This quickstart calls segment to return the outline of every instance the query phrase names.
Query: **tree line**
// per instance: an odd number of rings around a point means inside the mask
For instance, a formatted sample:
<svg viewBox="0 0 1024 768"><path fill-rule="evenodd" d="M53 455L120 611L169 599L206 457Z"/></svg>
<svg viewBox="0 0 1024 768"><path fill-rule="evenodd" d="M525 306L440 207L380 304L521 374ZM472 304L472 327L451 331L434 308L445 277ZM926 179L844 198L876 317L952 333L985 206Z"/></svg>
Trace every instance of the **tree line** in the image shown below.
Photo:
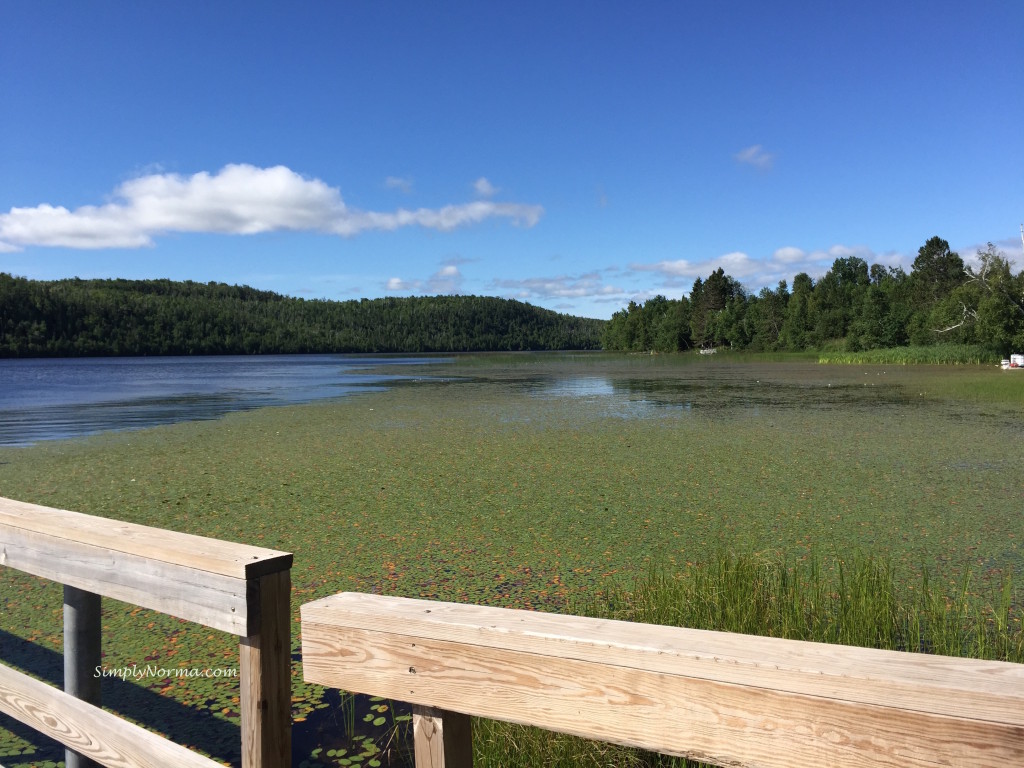
<svg viewBox="0 0 1024 768"><path fill-rule="evenodd" d="M605 321L569 316L513 300L474 296L449 296L365 299L348 301L304 300L244 286L164 280L81 280L35 281L0 272L0 357L233 354L437 352L516 350L598 349Z"/></svg>
<svg viewBox="0 0 1024 768"><path fill-rule="evenodd" d="M943 343L974 344L1003 355L1024 350L1024 271L1014 274L1008 258L991 244L977 254L977 264L967 265L940 237L932 237L920 249L909 274L902 269L873 264L852 256L838 258L826 274L815 282L806 272L795 275L791 289L785 281L753 295L720 268L704 279L697 278L689 295L673 300L660 295L640 304L633 302L612 316L602 335L603 346L608 350L671 351L725 347L755 351L791 351L832 348L858 351L879 348Z"/></svg>

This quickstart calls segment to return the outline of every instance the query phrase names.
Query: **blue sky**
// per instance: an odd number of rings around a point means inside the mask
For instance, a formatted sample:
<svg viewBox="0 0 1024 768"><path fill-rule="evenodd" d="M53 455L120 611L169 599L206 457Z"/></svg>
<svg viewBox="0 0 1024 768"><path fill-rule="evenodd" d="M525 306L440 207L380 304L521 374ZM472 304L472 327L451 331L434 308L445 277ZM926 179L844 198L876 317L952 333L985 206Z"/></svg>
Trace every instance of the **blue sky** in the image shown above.
<svg viewBox="0 0 1024 768"><path fill-rule="evenodd" d="M1021 2L516 2L20 2L0 0L0 271L39 279L109 277L187 279L245 284L302 297L338 299L447 293L507 296L570 313L606 318L632 300L688 294L694 279L720 266L753 291L804 271L819 277L839 255L908 268L922 243L937 234L967 258L991 240L1024 269L1018 225L1024 220L1024 6Z"/></svg>

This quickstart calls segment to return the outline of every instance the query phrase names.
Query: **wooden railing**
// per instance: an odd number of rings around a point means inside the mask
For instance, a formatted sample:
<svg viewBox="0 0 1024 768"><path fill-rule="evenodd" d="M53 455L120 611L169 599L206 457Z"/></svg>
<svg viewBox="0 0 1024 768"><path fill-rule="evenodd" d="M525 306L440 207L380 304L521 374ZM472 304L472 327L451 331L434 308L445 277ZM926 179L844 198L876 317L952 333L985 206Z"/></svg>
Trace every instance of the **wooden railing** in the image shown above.
<svg viewBox="0 0 1024 768"><path fill-rule="evenodd" d="M309 682L413 703L417 768L472 765L470 715L515 722L718 764L789 768L799 766L882 768L1024 766L1024 665L839 646L374 595L343 593L301 606L304 677Z"/></svg>
<svg viewBox="0 0 1024 768"><path fill-rule="evenodd" d="M99 708L97 669L100 664L100 596L113 598L231 633L240 637L239 661L242 762L243 768L287 768L291 761L290 672L290 579L292 554L117 521L0 498L0 565L64 583L65 649L65 692L0 664L0 711L61 742L68 748L67 765L166 766L210 768L219 764Z"/></svg>
<svg viewBox="0 0 1024 768"><path fill-rule="evenodd" d="M472 765L471 715L510 721L717 764L788 768L814 766L902 768L1024 766L1024 665L874 650L476 606L343 592L302 606L302 650L306 681L352 692L383 696L413 704L416 761L418 768L459 768ZM243 768L286 768L290 763L290 554L100 518L0 498L0 564L65 584L65 692L0 664L0 711L65 744L70 765L211 768L217 763L99 708L96 668L100 665L100 596L110 597L232 633L240 637L239 662Z"/></svg>

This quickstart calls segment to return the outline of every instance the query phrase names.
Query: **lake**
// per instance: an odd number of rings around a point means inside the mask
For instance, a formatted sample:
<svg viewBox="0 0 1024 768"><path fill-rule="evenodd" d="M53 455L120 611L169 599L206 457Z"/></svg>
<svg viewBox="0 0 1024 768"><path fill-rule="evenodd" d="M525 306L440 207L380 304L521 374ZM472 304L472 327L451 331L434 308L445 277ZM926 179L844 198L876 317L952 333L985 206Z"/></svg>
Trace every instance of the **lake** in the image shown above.
<svg viewBox="0 0 1024 768"><path fill-rule="evenodd" d="M826 579L848 564L868 561L891 567L900 594L918 594L926 569L936 596L968 590L984 606L1006 576L1019 585L1024 562L1021 544L1020 378L991 367L825 365L791 356L781 363L737 355L620 355L600 353L520 353L436 357L328 356L0 361L0 406L7 439L37 446L0 449L0 496L295 553L293 606L345 590L564 612L595 603L612 587L627 588L650 573L693 574L715 569L717 552L747 554L795 569L817 563ZM237 685L170 685L155 678L117 688L105 702L229 761L238 761ZM104 604L104 663L111 669L159 658L161 664L215 668L238 655L237 638L111 600ZM5 617L0 641L9 650L43 648L54 683L60 682L60 587L0 568ZM293 677L294 764L341 765L341 760L313 756L365 743L340 734L341 706ZM132 428L119 411L133 411L142 427L167 409L188 424L63 442L68 411L92 414L83 430ZM32 744L0 723L0 751L7 766L26 768L63 755ZM365 721L363 706L352 727L384 744L387 726ZM209 419L241 407L249 412L220 422ZM1018 622L1023 597L1017 588L1011 620ZM10 423L39 419L35 434Z"/></svg>
<svg viewBox="0 0 1024 768"><path fill-rule="evenodd" d="M398 381L415 378L413 370L426 363L441 364L445 358L381 356L315 355L241 356L0 360L0 446L26 446L41 441L63 439L109 431L135 429L183 421L217 419L230 412L293 404L378 390Z"/></svg>
<svg viewBox="0 0 1024 768"><path fill-rule="evenodd" d="M131 430L178 422L216 419L232 412L303 403L402 386L445 385L463 393L480 388L557 402L577 414L619 419L656 418L668 412L774 414L791 409L903 409L916 406L909 380L921 376L905 367L823 366L810 362L753 365L682 357L662 358L586 353L526 353L437 356L298 355L0 360L0 447L24 447L41 441L60 440L111 431ZM501 420L522 418L510 409Z"/></svg>

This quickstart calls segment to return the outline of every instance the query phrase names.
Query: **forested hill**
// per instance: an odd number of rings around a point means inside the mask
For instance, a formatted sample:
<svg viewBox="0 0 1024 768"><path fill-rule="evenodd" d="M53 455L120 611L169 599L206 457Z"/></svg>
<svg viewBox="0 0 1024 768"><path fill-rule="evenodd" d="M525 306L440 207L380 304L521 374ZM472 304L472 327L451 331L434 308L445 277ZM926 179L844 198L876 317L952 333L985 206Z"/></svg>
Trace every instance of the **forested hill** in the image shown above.
<svg viewBox="0 0 1024 768"><path fill-rule="evenodd" d="M161 280L81 280L35 281L0 273L0 357L387 352L434 352L514 350L598 349L605 321L564 315L517 301L490 297L452 296L369 299L350 301L305 300L242 286Z"/></svg>

